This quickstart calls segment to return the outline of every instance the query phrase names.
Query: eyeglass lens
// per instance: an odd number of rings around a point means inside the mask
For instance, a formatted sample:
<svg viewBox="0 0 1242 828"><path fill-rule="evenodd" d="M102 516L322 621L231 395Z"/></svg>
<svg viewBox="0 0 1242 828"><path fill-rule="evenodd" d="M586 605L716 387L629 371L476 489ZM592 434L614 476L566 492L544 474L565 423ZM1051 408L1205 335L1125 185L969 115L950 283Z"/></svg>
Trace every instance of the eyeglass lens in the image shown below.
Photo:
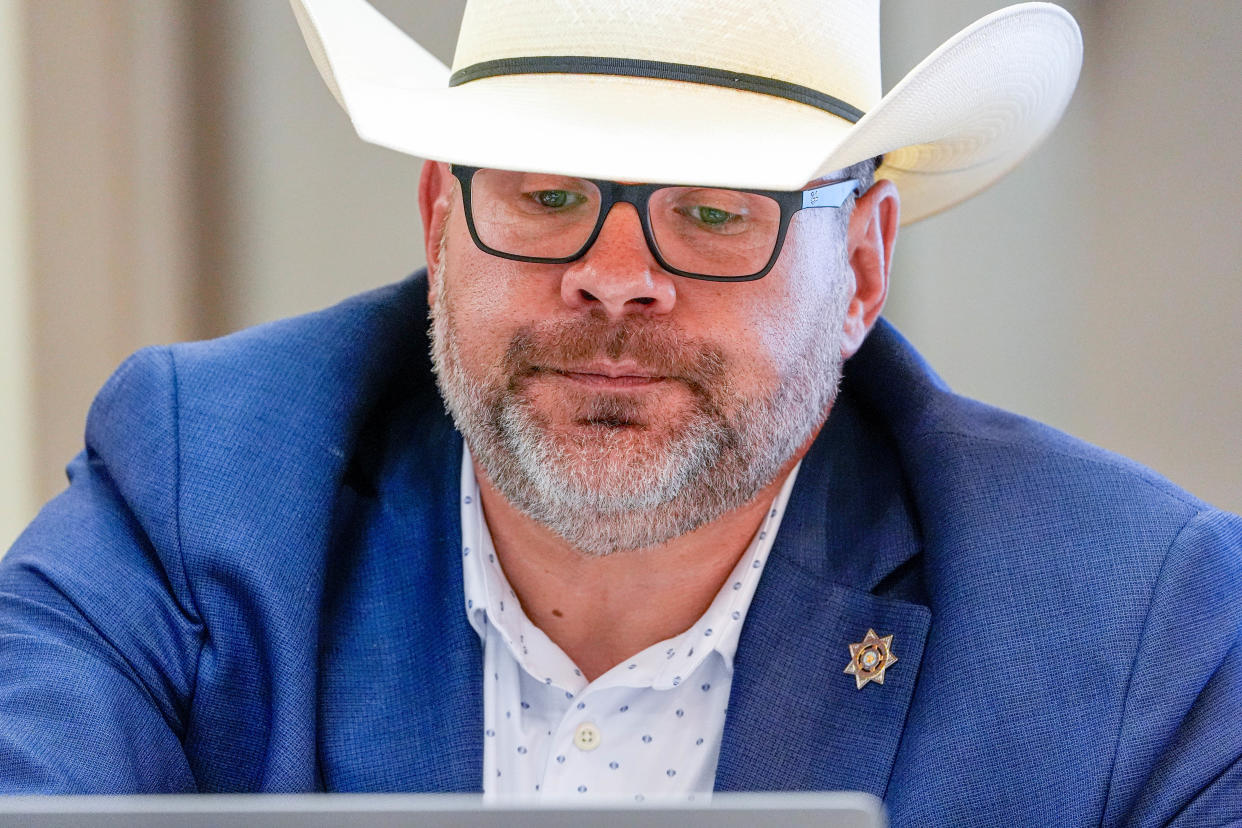
<svg viewBox="0 0 1242 828"><path fill-rule="evenodd" d="M695 187L666 187L653 192L648 207L651 231L660 254L669 266L686 272L723 277L744 277L760 271L767 265L778 239L781 216L780 204L766 196L732 190ZM559 259L574 256L586 245L598 223L602 199L598 187L588 180L556 175L482 169L475 172L471 182L472 213L476 231L482 243L502 253L535 258Z"/></svg>

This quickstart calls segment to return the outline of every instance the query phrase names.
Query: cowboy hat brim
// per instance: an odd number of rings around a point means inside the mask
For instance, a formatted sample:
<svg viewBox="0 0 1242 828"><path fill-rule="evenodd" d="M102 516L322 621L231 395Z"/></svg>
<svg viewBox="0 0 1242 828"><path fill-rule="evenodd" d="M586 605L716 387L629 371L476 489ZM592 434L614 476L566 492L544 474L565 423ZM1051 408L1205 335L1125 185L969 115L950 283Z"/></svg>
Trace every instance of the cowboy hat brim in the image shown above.
<svg viewBox="0 0 1242 828"><path fill-rule="evenodd" d="M507 75L449 87L449 69L362 0L290 0L318 69L364 140L419 157L485 167L559 173L605 179L745 188L791 190L864 159L885 156L877 175L895 181L901 194L903 225L928 217L978 193L1015 167L1056 126L1075 88L1082 64L1082 40L1077 24L1063 8L1047 3L1026 3L999 10L961 31L914 68L856 124L813 106L755 92L672 80L588 74Z"/></svg>

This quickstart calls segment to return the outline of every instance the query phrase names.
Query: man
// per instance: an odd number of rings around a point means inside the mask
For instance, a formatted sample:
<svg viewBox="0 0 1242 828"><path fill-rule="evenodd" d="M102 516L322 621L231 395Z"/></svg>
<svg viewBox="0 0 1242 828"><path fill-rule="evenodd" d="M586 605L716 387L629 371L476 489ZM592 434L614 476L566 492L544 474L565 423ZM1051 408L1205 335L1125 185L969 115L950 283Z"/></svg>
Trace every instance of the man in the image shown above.
<svg viewBox="0 0 1242 828"><path fill-rule="evenodd" d="M419 188L430 273L323 312L211 342L141 352L122 367L97 398L69 490L45 509L0 567L0 786L11 791L256 790L482 791L492 798L641 798L732 790L857 789L883 796L896 823L1207 824L1242 818L1241 524L1139 467L1014 416L953 396L881 315L897 227L969 197L1015 165L1056 122L1075 84L1081 45L1072 19L1044 3L1009 8L966 29L881 99L874 2L471 2L451 75L359 0L303 0L294 6L321 72L365 139L430 157Z"/></svg>

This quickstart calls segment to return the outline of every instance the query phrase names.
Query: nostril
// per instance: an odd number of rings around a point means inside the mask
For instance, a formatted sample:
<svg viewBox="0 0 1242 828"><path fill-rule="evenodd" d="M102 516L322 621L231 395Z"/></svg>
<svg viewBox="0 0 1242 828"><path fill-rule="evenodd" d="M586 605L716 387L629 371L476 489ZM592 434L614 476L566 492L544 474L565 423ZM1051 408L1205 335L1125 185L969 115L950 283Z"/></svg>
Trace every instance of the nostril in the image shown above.
<svg viewBox="0 0 1242 828"><path fill-rule="evenodd" d="M629 300L644 306L653 304L656 300L654 297L643 296L641 297L635 297ZM579 293L582 299L587 302L595 302L600 300L594 294L584 289L579 289Z"/></svg>

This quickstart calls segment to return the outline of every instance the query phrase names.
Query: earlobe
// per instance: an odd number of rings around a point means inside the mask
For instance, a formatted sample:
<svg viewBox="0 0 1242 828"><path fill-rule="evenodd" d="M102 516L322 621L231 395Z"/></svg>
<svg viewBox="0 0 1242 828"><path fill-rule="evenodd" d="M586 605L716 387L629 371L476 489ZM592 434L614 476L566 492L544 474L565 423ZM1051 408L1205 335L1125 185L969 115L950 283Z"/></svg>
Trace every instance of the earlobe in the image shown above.
<svg viewBox="0 0 1242 828"><path fill-rule="evenodd" d="M849 358L859 349L882 312L887 296L893 251L900 221L900 200L896 186L887 180L880 180L856 201L847 232L847 248L848 258L854 277L854 292L849 304L843 329L842 358Z"/></svg>

